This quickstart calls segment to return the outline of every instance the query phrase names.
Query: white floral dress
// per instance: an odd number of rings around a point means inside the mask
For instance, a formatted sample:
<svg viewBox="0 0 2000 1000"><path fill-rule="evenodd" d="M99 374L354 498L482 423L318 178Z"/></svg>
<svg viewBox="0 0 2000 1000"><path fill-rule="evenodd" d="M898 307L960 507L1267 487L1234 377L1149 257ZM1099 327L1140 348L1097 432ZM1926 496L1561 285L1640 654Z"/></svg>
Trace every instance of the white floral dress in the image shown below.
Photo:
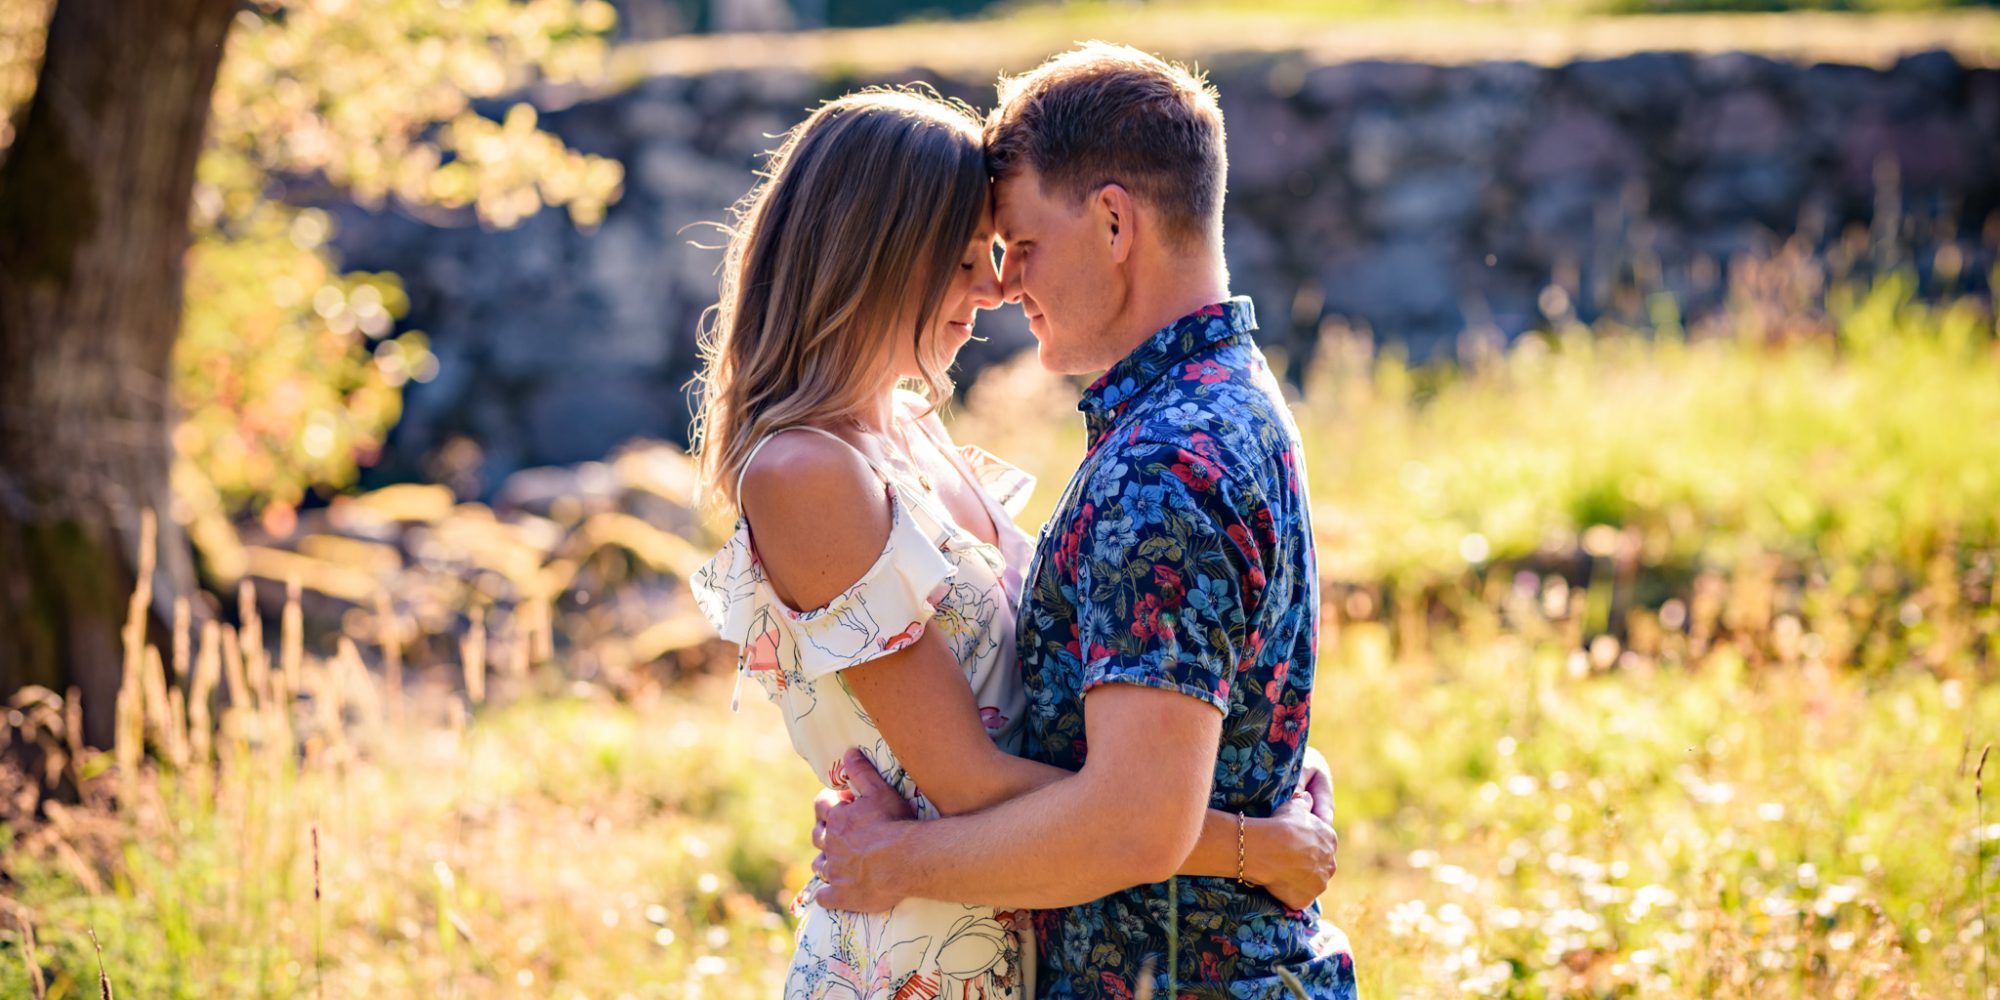
<svg viewBox="0 0 2000 1000"><path fill-rule="evenodd" d="M783 713L793 746L829 788L845 783L837 772L846 749L859 746L923 820L938 817L843 681L840 671L905 647L928 629L940 630L970 683L989 736L1006 752L1019 753L1025 702L1014 641L1021 575L1034 543L1011 520L1033 486L1033 478L972 445L956 450L959 469L977 486L1000 537L994 546L958 526L931 491L869 461L891 500L892 525L883 552L863 577L820 609L796 613L777 597L759 563L746 520L691 582L695 599L723 638L740 644L739 673L756 679ZM801 923L784 993L786 1000L919 1000L923 998L1017 1000L1032 998L1032 936L1023 913L913 898L880 915L826 910L813 903L817 880L808 884L793 907Z"/></svg>

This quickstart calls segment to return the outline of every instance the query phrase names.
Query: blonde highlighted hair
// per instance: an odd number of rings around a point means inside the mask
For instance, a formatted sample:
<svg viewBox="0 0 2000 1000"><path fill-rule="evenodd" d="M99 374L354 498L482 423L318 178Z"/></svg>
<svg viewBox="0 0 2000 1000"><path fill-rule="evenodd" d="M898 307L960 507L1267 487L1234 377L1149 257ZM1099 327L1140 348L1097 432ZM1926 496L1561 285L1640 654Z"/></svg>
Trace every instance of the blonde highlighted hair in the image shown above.
<svg viewBox="0 0 2000 1000"><path fill-rule="evenodd" d="M754 188L733 208L718 301L703 317L698 403L691 432L705 500L735 508L738 476L755 442L774 431L855 413L879 388L897 336L912 338L924 388L934 405L951 391L944 362L925 341L966 245L972 240L989 197L980 118L968 106L922 90L875 88L830 100L785 135Z"/></svg>

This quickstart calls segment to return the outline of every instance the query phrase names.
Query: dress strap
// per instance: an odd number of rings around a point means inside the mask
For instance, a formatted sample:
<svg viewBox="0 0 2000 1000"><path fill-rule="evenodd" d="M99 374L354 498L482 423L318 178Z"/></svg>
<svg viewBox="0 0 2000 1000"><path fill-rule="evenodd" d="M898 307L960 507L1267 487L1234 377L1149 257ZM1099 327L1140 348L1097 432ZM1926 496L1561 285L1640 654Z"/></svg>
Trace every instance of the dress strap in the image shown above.
<svg viewBox="0 0 2000 1000"><path fill-rule="evenodd" d="M757 442L746 456L739 470L735 496L741 499L743 480L751 463L764 446L777 436L788 431L799 430L812 432L832 440L846 447L860 457L878 477L889 482L890 478L878 464L864 452L839 436L823 429L808 425L796 425L771 432Z"/></svg>

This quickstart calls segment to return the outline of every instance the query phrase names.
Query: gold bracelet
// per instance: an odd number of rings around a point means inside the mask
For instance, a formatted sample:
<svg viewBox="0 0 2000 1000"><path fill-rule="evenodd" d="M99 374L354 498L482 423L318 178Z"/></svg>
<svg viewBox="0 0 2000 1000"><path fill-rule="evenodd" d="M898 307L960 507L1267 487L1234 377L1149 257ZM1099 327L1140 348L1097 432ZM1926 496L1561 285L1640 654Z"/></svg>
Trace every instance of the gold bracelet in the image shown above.
<svg viewBox="0 0 2000 1000"><path fill-rule="evenodd" d="M1236 815L1237 824L1237 867L1236 878L1239 883L1245 885L1250 884L1245 877L1245 815L1240 813Z"/></svg>

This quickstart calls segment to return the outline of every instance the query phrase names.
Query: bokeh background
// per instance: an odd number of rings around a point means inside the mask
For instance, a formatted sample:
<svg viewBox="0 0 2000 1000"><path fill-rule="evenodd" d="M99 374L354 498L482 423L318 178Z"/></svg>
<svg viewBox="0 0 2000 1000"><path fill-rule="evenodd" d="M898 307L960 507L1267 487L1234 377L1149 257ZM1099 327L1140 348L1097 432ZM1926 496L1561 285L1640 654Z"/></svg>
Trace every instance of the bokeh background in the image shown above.
<svg viewBox="0 0 2000 1000"><path fill-rule="evenodd" d="M2000 12L1926 0L1809 3L1286 0L1035 5L809 0L262 0L232 9L193 164L186 251L161 260L182 296L159 311L161 412L116 427L158 450L160 489L122 482L119 502L0 507L0 637L0 996L144 996L769 996L789 956L789 899L807 877L810 775L763 704L728 713L733 655L694 613L684 582L730 527L696 505L685 443L699 314L715 299L721 223L778 137L818 101L869 83L920 83L985 108L996 77L1095 36L1198 64L1220 91L1229 129L1228 253L1235 290L1252 296L1305 437L1325 600L1312 738L1339 782L1342 870L1322 905L1352 936L1365 996L1991 996L1996 819L1984 804L1985 747L2000 727L1992 676L2000 618ZM983 317L946 415L954 431L1040 476L1033 531L1082 451L1075 382L1042 373L1016 308ZM0 0L1 219L68 187L28 167L50 14L86 1ZM94 344L94 330L41 328L0 309L0 361L33 379L1 383L0 430L70 427L47 344ZM51 579L33 539L101 524L111 554ZM34 612L43 593L104 595L104 642ZM0 485L32 497L43 458L0 447ZM136 44L99 20L64 44L109 59ZM48 252L44 228L9 222L7 260ZM98 216L146 208L134 187L95 190Z"/></svg>

